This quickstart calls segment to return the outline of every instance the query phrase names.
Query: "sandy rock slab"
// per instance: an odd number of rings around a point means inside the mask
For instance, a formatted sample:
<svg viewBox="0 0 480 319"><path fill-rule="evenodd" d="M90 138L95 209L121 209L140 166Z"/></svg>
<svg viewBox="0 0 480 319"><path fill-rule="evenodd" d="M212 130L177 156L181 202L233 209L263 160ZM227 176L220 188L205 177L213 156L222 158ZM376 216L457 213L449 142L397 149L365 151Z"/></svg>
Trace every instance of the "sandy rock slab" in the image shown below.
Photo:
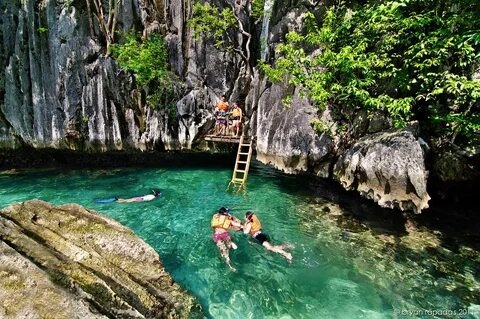
<svg viewBox="0 0 480 319"><path fill-rule="evenodd" d="M55 206L43 201L34 200L10 206L0 211L0 318L171 318L202 318L201 308L196 300L175 283L163 267L158 254L129 229L106 217L75 204Z"/></svg>

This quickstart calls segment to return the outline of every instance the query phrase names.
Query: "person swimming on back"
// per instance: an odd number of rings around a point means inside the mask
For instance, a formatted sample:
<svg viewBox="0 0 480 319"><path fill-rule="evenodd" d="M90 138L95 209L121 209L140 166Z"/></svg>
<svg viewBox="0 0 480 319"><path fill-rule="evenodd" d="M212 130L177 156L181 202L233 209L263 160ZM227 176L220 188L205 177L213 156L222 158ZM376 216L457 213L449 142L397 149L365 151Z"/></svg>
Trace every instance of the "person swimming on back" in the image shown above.
<svg viewBox="0 0 480 319"><path fill-rule="evenodd" d="M125 203L138 202L149 201L153 200L161 195L161 194L160 190L156 189L152 189L152 194L147 194L147 195L130 198L126 199L120 198L119 197L116 201L120 203Z"/></svg>
<svg viewBox="0 0 480 319"><path fill-rule="evenodd" d="M292 248L291 244L276 245L272 245L268 236L262 231L262 227L260 221L256 215L252 211L248 211L245 215L245 222L242 227L245 234L248 234L266 249L270 251L275 252L282 255L290 264L292 261L292 254L284 250L288 248Z"/></svg>

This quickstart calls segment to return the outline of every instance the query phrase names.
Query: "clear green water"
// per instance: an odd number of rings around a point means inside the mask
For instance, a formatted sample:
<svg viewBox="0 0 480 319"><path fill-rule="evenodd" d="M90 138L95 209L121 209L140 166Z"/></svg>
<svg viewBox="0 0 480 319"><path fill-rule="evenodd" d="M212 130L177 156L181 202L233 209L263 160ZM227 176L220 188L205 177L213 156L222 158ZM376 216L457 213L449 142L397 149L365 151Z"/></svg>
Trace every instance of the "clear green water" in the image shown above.
<svg viewBox="0 0 480 319"><path fill-rule="evenodd" d="M56 170L4 172L0 175L0 208L12 203L36 198L59 204L75 202L110 216L130 228L159 252L166 268L179 283L197 297L209 318L389 318L405 317L436 318L422 311L456 311L462 315L455 318L480 318L480 288L480 258L477 251L462 246L453 251L439 245L434 233L420 232L413 236L379 235L354 218L347 217L350 208L311 195L306 178L281 175L264 166L256 164L250 176L247 195L237 195L224 191L232 172L228 169L200 169L172 168L62 171ZM237 272L228 271L211 239L210 219L213 212L221 206L228 206L240 218L247 209L257 212L267 233L272 237L273 243L287 242L295 244L293 264L289 265L281 256L267 252L259 245L249 243L244 235L236 233L232 236L240 248L230 253ZM123 204L118 203L94 204L93 199L115 196L126 197L146 194L153 186L162 189L162 197L152 202ZM448 315L437 318L455 317Z"/></svg>

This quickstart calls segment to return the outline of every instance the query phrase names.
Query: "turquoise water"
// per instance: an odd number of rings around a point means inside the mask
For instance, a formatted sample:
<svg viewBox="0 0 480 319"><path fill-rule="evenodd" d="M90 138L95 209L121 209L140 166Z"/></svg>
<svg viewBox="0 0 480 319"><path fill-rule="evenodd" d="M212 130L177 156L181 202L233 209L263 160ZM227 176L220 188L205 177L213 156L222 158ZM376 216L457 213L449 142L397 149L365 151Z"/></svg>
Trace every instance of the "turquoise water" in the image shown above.
<svg viewBox="0 0 480 319"><path fill-rule="evenodd" d="M477 250L461 245L454 250L442 246L438 233L420 229L409 234L375 231L357 218L349 216L355 202L346 205L342 202L311 195L310 182L307 178L286 176L257 163L251 173L246 194L234 194L224 191L232 174L229 169L157 168L135 168L104 170L53 170L5 171L0 174L0 208L12 203L36 198L59 204L74 202L108 215L129 227L159 253L166 268L179 283L197 297L209 318L428 318L480 318L480 258ZM242 218L246 210L256 211L274 244L285 242L294 244L292 265L288 264L280 255L266 252L260 245L250 243L241 232L232 235L239 248L229 253L237 272L228 271L211 239L210 219L213 212L221 206L229 206L233 213ZM151 202L123 204L118 203L94 204L93 199L115 196L126 197L146 194L153 186L162 189L162 197Z"/></svg>

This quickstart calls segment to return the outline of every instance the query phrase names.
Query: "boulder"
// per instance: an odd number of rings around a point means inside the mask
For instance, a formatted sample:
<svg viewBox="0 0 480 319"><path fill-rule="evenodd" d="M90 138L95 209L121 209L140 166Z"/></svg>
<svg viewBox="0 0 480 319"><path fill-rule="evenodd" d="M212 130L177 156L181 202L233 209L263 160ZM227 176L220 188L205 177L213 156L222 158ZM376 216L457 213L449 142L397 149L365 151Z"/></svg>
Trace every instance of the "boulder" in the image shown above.
<svg viewBox="0 0 480 319"><path fill-rule="evenodd" d="M106 217L75 204L56 206L37 200L13 205L0 211L0 305L0 317L5 318L185 318L196 314L200 316L200 307L194 298L181 289L164 269L158 254L129 229Z"/></svg>
<svg viewBox="0 0 480 319"><path fill-rule="evenodd" d="M411 130L401 130L377 133L363 137L350 148L340 156L334 167L334 177L348 190L356 190L366 197L372 199L382 207L395 208L402 210L412 210L418 213L423 209L428 208L429 195L427 191L427 182L428 172L425 167L425 156L421 141L415 137Z"/></svg>

